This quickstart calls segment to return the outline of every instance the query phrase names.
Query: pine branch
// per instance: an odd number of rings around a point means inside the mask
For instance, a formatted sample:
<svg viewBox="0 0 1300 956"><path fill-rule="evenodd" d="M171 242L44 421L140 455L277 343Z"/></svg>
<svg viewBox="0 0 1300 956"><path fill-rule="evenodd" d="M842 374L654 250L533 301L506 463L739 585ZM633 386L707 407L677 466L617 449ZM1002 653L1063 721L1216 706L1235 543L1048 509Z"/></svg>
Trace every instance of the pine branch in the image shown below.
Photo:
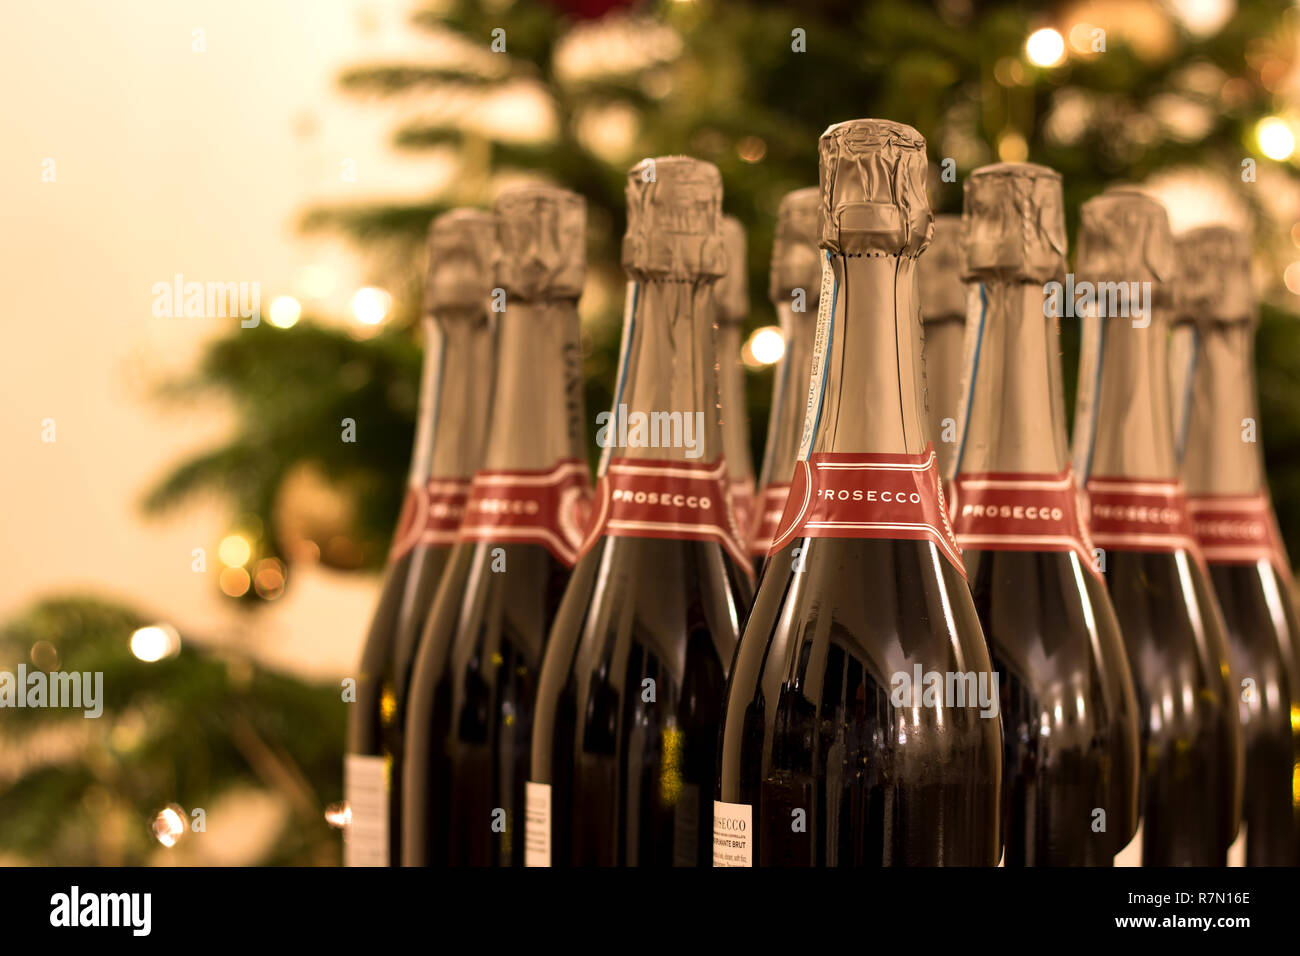
<svg viewBox="0 0 1300 956"><path fill-rule="evenodd" d="M469 88L479 90L500 84L500 77L483 75L460 69L417 66L368 66L345 70L338 79L339 86L349 93L390 96L421 89Z"/></svg>

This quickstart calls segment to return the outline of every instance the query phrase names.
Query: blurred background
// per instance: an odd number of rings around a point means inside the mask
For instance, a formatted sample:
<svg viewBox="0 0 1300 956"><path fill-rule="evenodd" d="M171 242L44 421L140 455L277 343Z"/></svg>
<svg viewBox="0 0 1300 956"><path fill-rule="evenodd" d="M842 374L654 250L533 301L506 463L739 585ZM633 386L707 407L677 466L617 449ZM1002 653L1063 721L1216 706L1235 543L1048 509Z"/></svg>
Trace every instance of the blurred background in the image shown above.
<svg viewBox="0 0 1300 956"><path fill-rule="evenodd" d="M582 304L590 417L610 404L624 281L618 262L626 169L643 156L683 152L714 162L724 174L725 208L748 226L752 312L745 354L751 431L760 450L779 339L765 291L775 213L784 193L817 182L816 138L831 121L883 116L916 126L929 141L935 210L959 212L963 175L986 162L1033 160L1063 173L1072 238L1079 204L1115 181L1140 182L1166 201L1176 231L1217 221L1244 227L1253 234L1263 315L1259 336L1260 429L1280 521L1292 555L1300 553L1300 8L1273 0L1098 0L1075 3L987 3L974 0L766 3L497 0L138 0L129 5L57 0L10 8L0 52L8 141L0 156L0 263L7 293L1 355L0 669L104 671L104 717L48 709L0 711L0 863L184 864L337 863L344 709L339 684L354 668L401 498L414 425L425 229L433 215L457 205L487 206L503 188L528 180L559 183L587 197L590 266ZM260 304L260 324L246 329L232 308L186 310L166 290L189 283L233 283ZM1070 401L1079 329L1062 326ZM356 442L339 441L343 418L356 421Z"/></svg>

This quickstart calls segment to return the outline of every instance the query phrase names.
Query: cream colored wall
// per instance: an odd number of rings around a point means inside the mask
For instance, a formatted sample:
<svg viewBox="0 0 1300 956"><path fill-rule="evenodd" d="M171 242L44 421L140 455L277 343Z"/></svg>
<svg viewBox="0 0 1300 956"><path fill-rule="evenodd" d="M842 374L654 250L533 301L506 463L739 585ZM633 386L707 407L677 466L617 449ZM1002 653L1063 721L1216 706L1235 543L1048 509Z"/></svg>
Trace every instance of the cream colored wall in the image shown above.
<svg viewBox="0 0 1300 956"><path fill-rule="evenodd" d="M228 421L220 405L169 412L149 398L151 385L193 363L204 341L237 320L152 317L153 284L181 272L188 280L259 281L264 315L276 293L293 290L301 267L324 257L341 273L335 310L363 278L348 252L303 241L292 228L300 208L319 198L414 195L429 188L427 170L384 153L390 116L339 96L334 78L341 67L369 58L391 57L410 41L405 4L387 0L138 0L119 3L50 1L7 5L0 68L5 146L0 151L0 603L0 620L45 593L94 590L148 609L187 633L247 641L273 660L335 676L352 665L374 594L374 579L306 570L292 578L284 598L257 616L240 615L216 590L216 549L228 517L218 503L192 507L162 521L145 521L136 505L143 491L169 464L220 436ZM191 572L191 550L208 549L208 574ZM42 420L55 419L57 441L41 442ZM357 183L342 181L342 160L356 160ZM55 183L40 180L46 158L55 160ZM193 51L195 29L203 29L206 52Z"/></svg>

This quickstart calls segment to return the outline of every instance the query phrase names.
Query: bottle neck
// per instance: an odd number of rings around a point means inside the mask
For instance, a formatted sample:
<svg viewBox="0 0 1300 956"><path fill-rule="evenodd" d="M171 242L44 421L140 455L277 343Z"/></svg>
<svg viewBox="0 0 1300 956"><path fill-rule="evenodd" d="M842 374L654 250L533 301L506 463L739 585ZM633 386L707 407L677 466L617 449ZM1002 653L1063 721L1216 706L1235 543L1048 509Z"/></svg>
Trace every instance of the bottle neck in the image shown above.
<svg viewBox="0 0 1300 956"><path fill-rule="evenodd" d="M469 479L478 467L482 452L494 366L492 325L484 313L476 311L443 314L424 321L426 346L420 393L415 449L409 478L413 485L422 485L430 479Z"/></svg>
<svg viewBox="0 0 1300 956"><path fill-rule="evenodd" d="M647 460L711 463L723 455L711 279L679 281L653 279L633 281L630 323L622 373L615 391L615 408L600 435L613 457Z"/></svg>
<svg viewBox="0 0 1300 956"><path fill-rule="evenodd" d="M926 403L930 437L934 444L942 476L951 475L955 469L962 390L965 337L965 325L962 317L945 317L944 319L927 321L923 323Z"/></svg>
<svg viewBox="0 0 1300 956"><path fill-rule="evenodd" d="M967 368L968 382L964 408L965 424L955 466L955 473L1013 473L1056 474L1064 470L1069 459L1063 402L1057 319L1045 315L1042 288L1021 282L991 281L982 283L978 290L981 307L971 333L974 340Z"/></svg>
<svg viewBox="0 0 1300 956"><path fill-rule="evenodd" d="M575 303L568 300L532 302L511 301L499 318L497 371L491 401L491 416L482 467L488 470L539 470L551 468L559 461L569 459L585 460L582 361L578 316Z"/></svg>
<svg viewBox="0 0 1300 956"><path fill-rule="evenodd" d="M916 260L909 257L832 255L830 262L833 275L828 316L819 316L818 341L814 348L823 358L815 359L809 404L810 420L806 422L800 453L839 453L921 454L929 440L920 385L922 370ZM823 278L823 290L832 283Z"/></svg>
<svg viewBox="0 0 1300 956"><path fill-rule="evenodd" d="M1078 469L1082 475L1170 480L1178 477L1169 383L1168 354L1168 315L1158 306L1151 308L1150 324L1136 329L1127 317L1089 318L1091 343L1085 343L1085 358L1081 365L1080 399L1076 417L1083 453Z"/></svg>
<svg viewBox="0 0 1300 956"><path fill-rule="evenodd" d="M740 324L732 322L720 322L716 330L719 388L721 399L722 423L722 436L729 477L734 481L753 482L753 467L746 411L745 373L740 358L742 345Z"/></svg>
<svg viewBox="0 0 1300 956"><path fill-rule="evenodd" d="M806 385L811 364L816 330L814 317L802 312L796 314L790 301L782 301L775 306L785 342L785 350L777 368L761 475L761 486L789 482L798 451L808 396Z"/></svg>
<svg viewBox="0 0 1300 956"><path fill-rule="evenodd" d="M1186 440L1182 472L1189 494L1254 494L1264 486L1262 454L1258 440L1253 327L1245 322L1232 324L1199 324L1194 327L1193 354L1186 398L1187 406Z"/></svg>

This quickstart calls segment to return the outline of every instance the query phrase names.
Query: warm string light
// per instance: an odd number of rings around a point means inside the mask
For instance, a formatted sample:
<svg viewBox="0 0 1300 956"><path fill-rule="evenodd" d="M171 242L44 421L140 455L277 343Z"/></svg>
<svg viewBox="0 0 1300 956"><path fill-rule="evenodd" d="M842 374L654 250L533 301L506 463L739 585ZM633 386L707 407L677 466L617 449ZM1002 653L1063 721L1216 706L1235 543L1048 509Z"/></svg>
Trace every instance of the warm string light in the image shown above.
<svg viewBox="0 0 1300 956"><path fill-rule="evenodd" d="M1027 57L1034 65L1042 67L1052 67L1058 65L1065 58L1065 41L1061 34L1054 29L1045 28L1036 31L1030 35L1026 42L1025 48Z"/></svg>
<svg viewBox="0 0 1300 956"><path fill-rule="evenodd" d="M247 515L239 521L245 530L227 535L218 546L219 558L225 566L219 574L218 585L223 593L232 598L244 597L251 588L260 599L268 601L275 600L283 594L287 578L287 566L276 557L263 557L250 566L255 550L252 539L256 540L260 535L261 522L251 515Z"/></svg>
<svg viewBox="0 0 1300 956"><path fill-rule="evenodd" d="M1283 280L1286 287L1292 294L1300 295L1300 261L1289 263L1283 273Z"/></svg>
<svg viewBox="0 0 1300 956"><path fill-rule="evenodd" d="M268 316L270 323L277 328L287 329L295 325L301 316L302 310L301 305L295 297L283 295L275 298L271 303Z"/></svg>
<svg viewBox="0 0 1300 956"><path fill-rule="evenodd" d="M351 824L351 811L350 806L346 801L329 804L325 809L325 819L330 826L336 829L345 829Z"/></svg>
<svg viewBox="0 0 1300 956"><path fill-rule="evenodd" d="M1291 157L1295 148L1295 136L1289 124L1279 117L1269 116L1260 120L1256 126L1255 133L1258 146L1265 156L1276 161L1284 161Z"/></svg>
<svg viewBox="0 0 1300 956"><path fill-rule="evenodd" d="M775 326L765 326L754 331L749 337L742 350L742 359L747 366L755 368L771 365L779 362L785 352L785 341L781 330Z"/></svg>
<svg viewBox="0 0 1300 956"><path fill-rule="evenodd" d="M387 291L377 287L368 286L357 290L352 299L352 311L357 321L366 326L375 326L381 323L388 315L391 305L391 297Z"/></svg>
<svg viewBox="0 0 1300 956"><path fill-rule="evenodd" d="M224 538L219 545L218 554L223 563L232 567L245 565L251 557L251 545L241 534L231 534Z"/></svg>
<svg viewBox="0 0 1300 956"><path fill-rule="evenodd" d="M178 655L181 645L181 639L178 631L169 624L156 624L137 629L130 638L130 648L133 655L138 659L145 662L155 662Z"/></svg>
<svg viewBox="0 0 1300 956"><path fill-rule="evenodd" d="M186 832L184 810L176 804L172 804L157 813L152 822L152 829L155 837L159 843L168 848L174 847Z"/></svg>

